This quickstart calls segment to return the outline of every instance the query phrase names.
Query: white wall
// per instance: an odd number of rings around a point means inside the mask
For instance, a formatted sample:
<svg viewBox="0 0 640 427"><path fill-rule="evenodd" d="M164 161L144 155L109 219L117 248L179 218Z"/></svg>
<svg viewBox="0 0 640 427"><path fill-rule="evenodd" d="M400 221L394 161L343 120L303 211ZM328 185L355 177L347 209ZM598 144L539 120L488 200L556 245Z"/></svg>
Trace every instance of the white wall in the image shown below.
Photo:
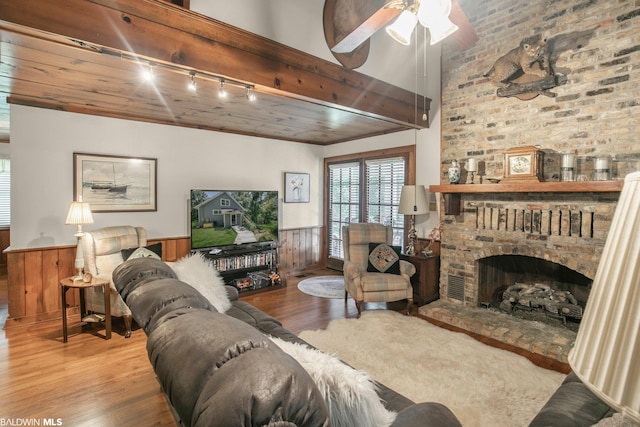
<svg viewBox="0 0 640 427"><path fill-rule="evenodd" d="M95 223L85 227L91 229L112 225L144 225L151 237L189 236L187 199L191 188L243 190L278 190L283 198L284 171L310 172L312 182L310 204L281 204L281 228L295 228L322 224L322 187L318 184L322 174L322 148L317 146L222 133L25 107L12 105L11 112L12 210L11 249L69 244L74 242L74 227L64 225L68 207L73 198L73 152L157 158L158 212L98 213L94 215Z"/></svg>

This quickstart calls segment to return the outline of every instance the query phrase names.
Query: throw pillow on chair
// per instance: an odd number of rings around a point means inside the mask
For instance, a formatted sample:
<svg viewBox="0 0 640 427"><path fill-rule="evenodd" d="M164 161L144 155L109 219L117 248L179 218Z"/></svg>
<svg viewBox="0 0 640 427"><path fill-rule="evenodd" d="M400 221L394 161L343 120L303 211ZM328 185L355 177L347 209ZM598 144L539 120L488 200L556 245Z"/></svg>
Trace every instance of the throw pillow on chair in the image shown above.
<svg viewBox="0 0 640 427"><path fill-rule="evenodd" d="M401 250L399 246L393 246L382 243L369 243L369 251L367 271L370 272L376 272L394 274L401 274L400 269L400 254Z"/></svg>

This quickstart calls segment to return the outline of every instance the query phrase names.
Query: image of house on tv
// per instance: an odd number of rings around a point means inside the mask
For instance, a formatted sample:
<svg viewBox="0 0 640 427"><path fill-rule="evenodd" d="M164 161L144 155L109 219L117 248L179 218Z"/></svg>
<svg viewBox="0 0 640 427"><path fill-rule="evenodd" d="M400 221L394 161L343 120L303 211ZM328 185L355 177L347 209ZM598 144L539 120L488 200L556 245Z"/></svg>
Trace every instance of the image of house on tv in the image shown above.
<svg viewBox="0 0 640 427"><path fill-rule="evenodd" d="M236 226L242 226L244 210L242 206L227 192L218 192L216 193L206 193L210 197L198 205L193 208L197 210L198 222L204 228L208 227L230 228Z"/></svg>

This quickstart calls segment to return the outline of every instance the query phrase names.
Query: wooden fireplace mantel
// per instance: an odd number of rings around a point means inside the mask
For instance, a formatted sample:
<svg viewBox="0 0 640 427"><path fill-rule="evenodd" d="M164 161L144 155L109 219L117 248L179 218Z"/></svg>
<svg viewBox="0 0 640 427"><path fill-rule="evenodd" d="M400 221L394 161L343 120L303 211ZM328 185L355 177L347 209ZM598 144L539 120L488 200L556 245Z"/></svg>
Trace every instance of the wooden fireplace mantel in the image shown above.
<svg viewBox="0 0 640 427"><path fill-rule="evenodd" d="M429 192L442 193L444 198L444 210L446 215L459 215L461 211L461 194L476 193L474 194L491 193L569 193L620 192L623 186L624 180L614 180L610 181L551 182L532 182L510 183L486 184L453 184L433 185L429 186Z"/></svg>

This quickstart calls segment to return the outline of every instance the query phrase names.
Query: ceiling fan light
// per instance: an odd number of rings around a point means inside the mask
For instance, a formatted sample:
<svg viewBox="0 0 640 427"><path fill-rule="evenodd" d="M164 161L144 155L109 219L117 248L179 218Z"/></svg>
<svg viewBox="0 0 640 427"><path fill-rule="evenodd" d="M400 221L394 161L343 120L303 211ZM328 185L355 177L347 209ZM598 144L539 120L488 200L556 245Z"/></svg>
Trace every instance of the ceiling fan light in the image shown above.
<svg viewBox="0 0 640 427"><path fill-rule="evenodd" d="M421 25L428 27L430 23L436 22L442 19L448 19L452 9L452 5L451 0L422 0L417 13L418 19Z"/></svg>
<svg viewBox="0 0 640 427"><path fill-rule="evenodd" d="M443 18L434 23L428 26L430 33L430 44L433 45L441 41L459 29L460 28L448 19L450 18Z"/></svg>
<svg viewBox="0 0 640 427"><path fill-rule="evenodd" d="M417 16L410 11L404 10L393 23L386 27L386 32L396 41L404 45L409 45L411 40L411 35L417 24L418 20Z"/></svg>

